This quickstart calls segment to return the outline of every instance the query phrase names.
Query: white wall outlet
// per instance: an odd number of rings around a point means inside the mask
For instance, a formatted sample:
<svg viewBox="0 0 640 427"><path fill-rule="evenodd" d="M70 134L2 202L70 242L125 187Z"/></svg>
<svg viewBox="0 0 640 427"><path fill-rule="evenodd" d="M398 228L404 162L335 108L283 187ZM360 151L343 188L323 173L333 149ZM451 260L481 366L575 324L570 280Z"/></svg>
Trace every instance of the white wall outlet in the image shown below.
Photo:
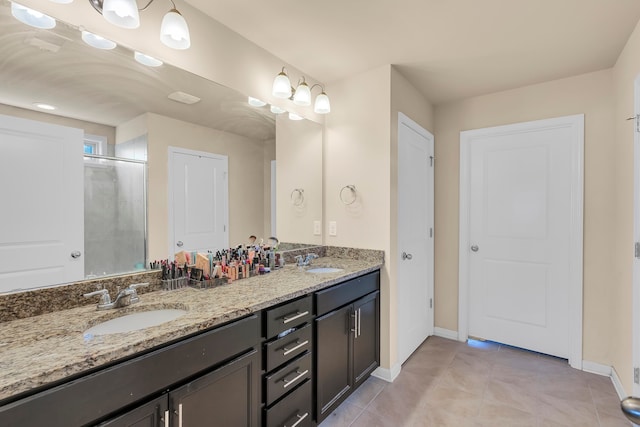
<svg viewBox="0 0 640 427"><path fill-rule="evenodd" d="M329 235L332 236L337 236L337 225L336 221L330 221L329 224Z"/></svg>
<svg viewBox="0 0 640 427"><path fill-rule="evenodd" d="M317 236L320 236L321 234L321 222L319 221L314 221L313 224L313 234Z"/></svg>

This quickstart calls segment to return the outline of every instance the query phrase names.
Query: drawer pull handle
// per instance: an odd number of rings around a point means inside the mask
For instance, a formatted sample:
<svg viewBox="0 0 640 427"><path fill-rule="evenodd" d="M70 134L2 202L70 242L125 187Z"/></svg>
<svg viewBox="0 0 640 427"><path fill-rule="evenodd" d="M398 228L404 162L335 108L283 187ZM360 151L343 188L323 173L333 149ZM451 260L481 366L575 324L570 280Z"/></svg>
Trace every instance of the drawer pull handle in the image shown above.
<svg viewBox="0 0 640 427"><path fill-rule="evenodd" d="M178 417L178 427L183 427L183 416L182 418L183 413L182 408L183 410L183 405L181 402L178 406L178 410L177 413L174 409L174 415L175 413Z"/></svg>
<svg viewBox="0 0 640 427"><path fill-rule="evenodd" d="M308 416L308 412L303 415L300 415L296 414L297 420L294 424L291 425L291 427L295 427L300 423ZM286 425L284 426L286 427Z"/></svg>
<svg viewBox="0 0 640 427"><path fill-rule="evenodd" d="M163 421L164 419L164 425L165 427L169 427L169 411L167 410L165 411L164 412L164 416Z"/></svg>
<svg viewBox="0 0 640 427"><path fill-rule="evenodd" d="M298 375L294 378L290 380L284 379L283 380L285 384L284 383L283 388L287 388L288 387L307 374L308 374L309 370L306 370L302 372L296 371L296 372Z"/></svg>
<svg viewBox="0 0 640 427"><path fill-rule="evenodd" d="M309 314L308 310L303 312L299 312L295 315L291 317L286 317L286 315L283 319L283 324L286 324L290 322L305 316Z"/></svg>
<svg viewBox="0 0 640 427"><path fill-rule="evenodd" d="M286 356L291 353L308 344L310 342L307 340L303 341L305 342L300 343L300 341L297 341L296 344L298 344L294 347L290 349L284 348L283 356Z"/></svg>

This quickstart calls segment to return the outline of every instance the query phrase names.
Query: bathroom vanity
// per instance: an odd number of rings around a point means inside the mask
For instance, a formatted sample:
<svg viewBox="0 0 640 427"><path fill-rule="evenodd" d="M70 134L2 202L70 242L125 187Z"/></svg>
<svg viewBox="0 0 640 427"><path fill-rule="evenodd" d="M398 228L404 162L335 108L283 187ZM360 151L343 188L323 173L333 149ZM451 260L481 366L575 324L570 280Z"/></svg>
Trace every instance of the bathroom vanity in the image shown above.
<svg viewBox="0 0 640 427"><path fill-rule="evenodd" d="M95 311L95 306L82 307L0 324L0 360L3 367L0 379L0 425L25 426L41 425L66 427L88 425L117 426L312 426L323 419L366 379L379 364L379 281L382 258L361 260L333 257L320 258L316 264L340 268L338 272L315 274L293 265L272 273L205 290L187 289L151 292L141 296L142 301L135 310L180 306L188 312L184 316L161 325L125 334L92 336L82 332L106 315Z"/></svg>

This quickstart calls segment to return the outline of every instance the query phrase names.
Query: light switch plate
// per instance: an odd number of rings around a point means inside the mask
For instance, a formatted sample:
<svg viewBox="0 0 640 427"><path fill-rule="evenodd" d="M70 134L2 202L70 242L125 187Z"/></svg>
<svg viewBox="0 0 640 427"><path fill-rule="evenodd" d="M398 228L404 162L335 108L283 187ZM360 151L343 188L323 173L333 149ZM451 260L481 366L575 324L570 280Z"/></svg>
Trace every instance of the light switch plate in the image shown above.
<svg viewBox="0 0 640 427"><path fill-rule="evenodd" d="M332 236L337 236L337 225L336 221L330 221L329 224L329 235Z"/></svg>
<svg viewBox="0 0 640 427"><path fill-rule="evenodd" d="M313 234L317 236L320 236L321 234L321 222L319 221L314 221L313 226Z"/></svg>

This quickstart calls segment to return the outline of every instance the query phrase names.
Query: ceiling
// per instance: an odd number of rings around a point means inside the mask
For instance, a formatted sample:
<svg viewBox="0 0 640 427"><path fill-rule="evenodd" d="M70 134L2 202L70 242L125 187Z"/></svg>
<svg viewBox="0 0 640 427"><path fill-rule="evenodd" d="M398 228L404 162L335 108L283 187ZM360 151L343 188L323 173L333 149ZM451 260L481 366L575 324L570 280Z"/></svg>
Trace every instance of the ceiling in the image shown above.
<svg viewBox="0 0 640 427"><path fill-rule="evenodd" d="M32 103L41 102L55 105L58 109L53 114L115 127L144 113L149 112L241 135L256 140L275 139L275 117L267 107L256 108L248 105L247 97L233 90L166 64L156 68L147 67L136 62L130 50L120 46L108 52L87 46L80 38L80 32L76 28L60 23L53 30L39 30L21 23L11 16L8 2L0 1L0 103L28 109L37 110ZM168 95L178 90L202 98L199 103L187 105L168 99Z"/></svg>
<svg viewBox="0 0 640 427"><path fill-rule="evenodd" d="M469 97L609 68L613 66L640 17L640 0L333 0L317 2L294 0L186 0L192 5L248 39L318 80L327 84L387 64L392 64L435 105Z"/></svg>

